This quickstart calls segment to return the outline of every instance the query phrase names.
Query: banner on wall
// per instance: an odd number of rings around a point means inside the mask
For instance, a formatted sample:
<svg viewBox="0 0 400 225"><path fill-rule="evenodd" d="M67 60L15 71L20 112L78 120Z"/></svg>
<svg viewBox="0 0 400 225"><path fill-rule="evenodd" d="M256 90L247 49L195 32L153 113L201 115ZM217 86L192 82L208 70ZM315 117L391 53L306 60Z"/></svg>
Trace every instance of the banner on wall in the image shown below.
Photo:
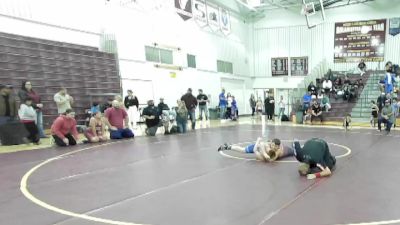
<svg viewBox="0 0 400 225"><path fill-rule="evenodd" d="M208 23L210 27L214 32L220 30L220 18L219 11L217 7L209 4L207 2L207 15Z"/></svg>
<svg viewBox="0 0 400 225"><path fill-rule="evenodd" d="M272 76L283 76L288 75L288 57L280 57L278 58L271 58L271 62Z"/></svg>
<svg viewBox="0 0 400 225"><path fill-rule="evenodd" d="M175 8L177 13L182 19L186 21L187 20L193 17L192 8L192 0L175 0Z"/></svg>
<svg viewBox="0 0 400 225"><path fill-rule="evenodd" d="M389 20L389 34L395 36L400 33L400 18L393 18Z"/></svg>
<svg viewBox="0 0 400 225"><path fill-rule="evenodd" d="M207 13L206 4L205 0L194 0L193 15L193 17L197 24L201 27L203 27L207 25L208 24L207 17Z"/></svg>
<svg viewBox="0 0 400 225"><path fill-rule="evenodd" d="M220 7L219 9L220 21L220 28L223 34L224 33L226 35L230 34L231 30L231 25L229 11L225 9Z"/></svg>
<svg viewBox="0 0 400 225"><path fill-rule="evenodd" d="M347 62L357 62L363 59L366 61L383 61L384 59L386 24L386 18L381 20L357 21L353 22L335 23L334 56L334 63Z"/></svg>
<svg viewBox="0 0 400 225"><path fill-rule="evenodd" d="M292 57L290 58L291 72L291 76L306 76L308 73L308 57Z"/></svg>

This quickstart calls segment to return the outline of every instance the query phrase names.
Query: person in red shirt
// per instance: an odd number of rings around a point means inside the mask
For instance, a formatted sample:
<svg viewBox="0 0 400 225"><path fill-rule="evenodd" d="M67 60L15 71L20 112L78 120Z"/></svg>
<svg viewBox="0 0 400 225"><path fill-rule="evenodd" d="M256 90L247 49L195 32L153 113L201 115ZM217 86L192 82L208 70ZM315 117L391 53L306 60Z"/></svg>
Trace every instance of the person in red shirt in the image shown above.
<svg viewBox="0 0 400 225"><path fill-rule="evenodd" d="M112 107L107 109L105 113L106 122L110 129L110 138L113 139L131 138L135 136L134 135L132 131L128 128L129 122L128 115L126 111L122 106L120 102L116 100L115 99L112 103Z"/></svg>
<svg viewBox="0 0 400 225"><path fill-rule="evenodd" d="M63 146L76 145L78 140L79 140L79 135L76 127L75 112L72 111L72 109L67 109L64 114L60 115L53 123L51 127L51 133L54 139L56 144L59 146Z"/></svg>

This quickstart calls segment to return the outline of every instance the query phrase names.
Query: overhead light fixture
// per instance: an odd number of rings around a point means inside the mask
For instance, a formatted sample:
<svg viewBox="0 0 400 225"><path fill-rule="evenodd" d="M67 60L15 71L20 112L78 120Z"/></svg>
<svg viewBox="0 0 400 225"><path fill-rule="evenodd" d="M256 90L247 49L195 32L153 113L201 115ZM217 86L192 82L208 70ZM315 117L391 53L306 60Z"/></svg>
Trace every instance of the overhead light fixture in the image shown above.
<svg viewBox="0 0 400 225"><path fill-rule="evenodd" d="M171 50L179 51L182 49L179 47L173 46L156 43L153 43L153 46L159 48Z"/></svg>
<svg viewBox="0 0 400 225"><path fill-rule="evenodd" d="M184 69L180 66L171 65L165 64L154 64L154 67L159 68L165 69L174 70L182 71Z"/></svg>

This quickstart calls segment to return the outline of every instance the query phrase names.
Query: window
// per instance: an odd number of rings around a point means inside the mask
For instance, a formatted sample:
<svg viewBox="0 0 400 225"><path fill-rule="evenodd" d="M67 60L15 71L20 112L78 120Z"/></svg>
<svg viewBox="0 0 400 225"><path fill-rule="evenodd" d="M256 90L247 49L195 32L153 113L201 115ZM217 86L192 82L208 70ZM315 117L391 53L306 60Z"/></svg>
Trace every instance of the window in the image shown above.
<svg viewBox="0 0 400 225"><path fill-rule="evenodd" d="M233 64L230 62L226 62L221 60L217 60L217 71L220 72L233 74Z"/></svg>
<svg viewBox="0 0 400 225"><path fill-rule="evenodd" d="M187 55L187 63L188 67L195 68L196 68L196 56L188 54Z"/></svg>
<svg viewBox="0 0 400 225"><path fill-rule="evenodd" d="M171 50L160 49L158 48L147 46L145 46L145 49L146 61L168 64L173 64L173 54Z"/></svg>

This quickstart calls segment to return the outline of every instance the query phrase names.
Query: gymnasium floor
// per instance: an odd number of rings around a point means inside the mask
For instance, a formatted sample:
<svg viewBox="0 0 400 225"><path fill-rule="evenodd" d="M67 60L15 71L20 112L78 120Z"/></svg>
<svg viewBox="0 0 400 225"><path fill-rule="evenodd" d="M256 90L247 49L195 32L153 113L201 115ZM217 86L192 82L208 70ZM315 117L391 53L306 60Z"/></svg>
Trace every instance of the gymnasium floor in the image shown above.
<svg viewBox="0 0 400 225"><path fill-rule="evenodd" d="M72 225L114 224L118 225L139 224L168 225L257 225L264 224L279 225L322 225L360 223L367 224L400 224L399 200L400 196L400 165L399 132L395 130L387 136L370 129L353 129L347 132L337 128L277 126L269 125L263 127L258 124L243 124L239 125L201 129L181 135L138 137L133 140L113 142L102 145L82 145L67 149L56 148L0 154L0 225L47 225L51 224ZM312 137L321 137L329 142L332 153L340 157L337 161L337 168L332 177L311 181L299 176L296 169L298 164L289 160L268 164L255 161L250 157L225 151L221 155L216 149L224 142L244 144L262 135L290 141L294 138L305 140Z"/></svg>

